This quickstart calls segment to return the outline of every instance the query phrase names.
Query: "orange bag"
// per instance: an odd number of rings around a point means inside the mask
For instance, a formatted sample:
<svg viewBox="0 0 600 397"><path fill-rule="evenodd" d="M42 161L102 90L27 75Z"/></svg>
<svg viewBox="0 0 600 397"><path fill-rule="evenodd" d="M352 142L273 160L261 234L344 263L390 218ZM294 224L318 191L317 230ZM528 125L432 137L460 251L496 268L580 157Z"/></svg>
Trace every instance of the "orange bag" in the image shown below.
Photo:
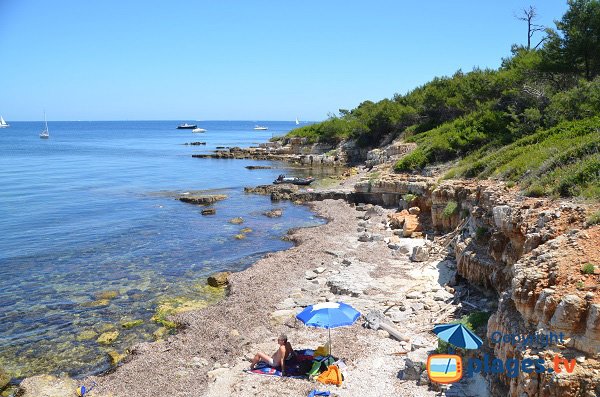
<svg viewBox="0 0 600 397"><path fill-rule="evenodd" d="M342 375L339 368L335 365L330 365L327 370L320 374L316 381L326 384L333 384L339 386L342 384Z"/></svg>

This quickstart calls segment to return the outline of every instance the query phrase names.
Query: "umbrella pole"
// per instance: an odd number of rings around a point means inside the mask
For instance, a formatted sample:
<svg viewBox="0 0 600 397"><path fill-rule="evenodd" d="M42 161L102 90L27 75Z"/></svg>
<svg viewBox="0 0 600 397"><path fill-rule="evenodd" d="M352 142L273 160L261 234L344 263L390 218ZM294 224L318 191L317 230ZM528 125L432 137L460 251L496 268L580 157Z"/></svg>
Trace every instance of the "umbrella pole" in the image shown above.
<svg viewBox="0 0 600 397"><path fill-rule="evenodd" d="M331 340L331 331L330 333L331 328L328 328L329 338L329 355L333 357L332 353Z"/></svg>

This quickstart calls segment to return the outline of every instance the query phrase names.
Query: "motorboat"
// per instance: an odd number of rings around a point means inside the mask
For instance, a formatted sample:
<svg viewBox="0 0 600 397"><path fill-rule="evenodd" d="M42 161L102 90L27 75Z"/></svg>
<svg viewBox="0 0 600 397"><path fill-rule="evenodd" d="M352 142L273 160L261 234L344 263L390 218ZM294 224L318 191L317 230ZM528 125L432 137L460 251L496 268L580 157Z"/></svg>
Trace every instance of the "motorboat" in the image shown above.
<svg viewBox="0 0 600 397"><path fill-rule="evenodd" d="M268 128L264 126L262 126L256 125L254 128L254 130L268 130Z"/></svg>
<svg viewBox="0 0 600 397"><path fill-rule="evenodd" d="M277 184L282 184L286 183L298 185L309 185L316 179L310 176L306 178L292 177L285 177L285 175L279 175L277 179L272 183Z"/></svg>
<svg viewBox="0 0 600 397"><path fill-rule="evenodd" d="M191 124L185 123L177 126L177 129L193 129L197 128L197 125L195 124Z"/></svg>
<svg viewBox="0 0 600 397"><path fill-rule="evenodd" d="M195 128L191 131L194 133L201 133L206 132L206 129L200 128Z"/></svg>

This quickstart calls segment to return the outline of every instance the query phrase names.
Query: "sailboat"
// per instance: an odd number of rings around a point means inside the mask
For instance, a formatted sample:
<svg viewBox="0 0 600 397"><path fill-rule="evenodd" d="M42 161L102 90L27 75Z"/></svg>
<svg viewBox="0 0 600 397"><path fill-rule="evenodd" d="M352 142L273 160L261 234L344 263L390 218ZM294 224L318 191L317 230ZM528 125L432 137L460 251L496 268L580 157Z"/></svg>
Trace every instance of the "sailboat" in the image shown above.
<svg viewBox="0 0 600 397"><path fill-rule="evenodd" d="M45 129L39 134L40 138L44 139L48 139L49 137L49 132L46 117L46 113L44 112L45 125Z"/></svg>
<svg viewBox="0 0 600 397"><path fill-rule="evenodd" d="M6 128L10 126L8 123L7 124L1 115L0 118L0 128Z"/></svg>
<svg viewBox="0 0 600 397"><path fill-rule="evenodd" d="M297 117L296 116L295 123L297 125L301 124L300 123Z"/></svg>

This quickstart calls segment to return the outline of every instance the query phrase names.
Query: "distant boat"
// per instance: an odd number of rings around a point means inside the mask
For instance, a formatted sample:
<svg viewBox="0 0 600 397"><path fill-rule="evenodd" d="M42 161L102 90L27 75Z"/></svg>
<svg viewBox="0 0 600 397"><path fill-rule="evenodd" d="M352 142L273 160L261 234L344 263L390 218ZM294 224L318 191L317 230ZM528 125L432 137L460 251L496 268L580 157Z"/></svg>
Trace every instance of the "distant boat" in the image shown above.
<svg viewBox="0 0 600 397"><path fill-rule="evenodd" d="M48 139L49 137L49 132L46 117L46 113L44 112L45 125L45 129L39 134L39 137L43 139Z"/></svg>
<svg viewBox="0 0 600 397"><path fill-rule="evenodd" d="M254 128L254 130L268 130L268 128L264 126L262 126L256 125Z"/></svg>
<svg viewBox="0 0 600 397"><path fill-rule="evenodd" d="M177 126L177 129L193 129L197 128L197 125L195 124L191 124L183 123L185 124L179 124L181 125Z"/></svg>
<svg viewBox="0 0 600 397"><path fill-rule="evenodd" d="M297 117L296 116L295 123L297 125L301 124L300 123Z"/></svg>
<svg viewBox="0 0 600 397"><path fill-rule="evenodd" d="M7 124L1 115L0 118L0 128L6 128L10 126L8 123Z"/></svg>
<svg viewBox="0 0 600 397"><path fill-rule="evenodd" d="M199 128L195 128L191 131L194 133L202 133L206 131L205 129Z"/></svg>

